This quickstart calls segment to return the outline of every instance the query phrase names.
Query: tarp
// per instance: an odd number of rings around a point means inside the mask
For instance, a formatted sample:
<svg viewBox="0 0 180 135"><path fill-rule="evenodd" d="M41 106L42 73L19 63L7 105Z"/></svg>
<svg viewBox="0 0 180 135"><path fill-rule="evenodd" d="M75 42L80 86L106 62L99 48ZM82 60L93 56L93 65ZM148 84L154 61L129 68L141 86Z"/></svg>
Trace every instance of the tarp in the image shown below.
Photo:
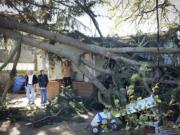
<svg viewBox="0 0 180 135"><path fill-rule="evenodd" d="M118 117L123 116L137 112L142 111L146 109L152 108L156 106L157 104L155 99L154 96L150 95L152 96L145 98L141 100L135 101L127 105L126 105L125 109L122 110L113 117ZM111 113L110 111L108 112L101 112L97 113L91 122L91 126L98 126L99 122L101 122L102 119L111 119Z"/></svg>

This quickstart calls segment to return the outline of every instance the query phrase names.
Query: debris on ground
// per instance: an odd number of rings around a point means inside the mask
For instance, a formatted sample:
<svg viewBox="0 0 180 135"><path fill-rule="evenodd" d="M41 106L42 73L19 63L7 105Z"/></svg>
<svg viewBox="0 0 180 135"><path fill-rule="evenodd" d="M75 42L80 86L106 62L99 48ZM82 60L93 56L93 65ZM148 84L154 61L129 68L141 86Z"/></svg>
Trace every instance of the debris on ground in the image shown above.
<svg viewBox="0 0 180 135"><path fill-rule="evenodd" d="M80 115L83 114L87 114L88 112L87 108L85 107L83 99L79 97L75 96L71 88L72 87L68 87L64 88L62 93L49 102L44 110L40 109L37 109L34 113L33 120L32 118L32 123L33 127L39 127L56 122L69 121L85 121L85 119Z"/></svg>
<svg viewBox="0 0 180 135"><path fill-rule="evenodd" d="M104 130L103 128L105 125L112 130L116 130L120 128L123 124L121 120L121 118L127 115L142 111L148 109L153 108L157 106L156 99L155 97L151 95L151 96L141 100L139 100L135 102L129 104L125 106L125 108L118 111L116 111L112 109L111 110L97 113L91 122L92 132L97 134L98 133ZM150 126L155 127L157 122L153 122L145 123L146 122L142 123L141 121L141 124L148 125L152 125Z"/></svg>

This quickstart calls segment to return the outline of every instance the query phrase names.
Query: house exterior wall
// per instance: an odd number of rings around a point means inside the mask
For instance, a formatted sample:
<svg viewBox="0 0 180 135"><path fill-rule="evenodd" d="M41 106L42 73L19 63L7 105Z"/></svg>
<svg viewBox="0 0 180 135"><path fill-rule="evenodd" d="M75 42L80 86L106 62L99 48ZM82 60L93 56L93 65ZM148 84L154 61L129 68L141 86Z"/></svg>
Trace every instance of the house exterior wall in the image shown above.
<svg viewBox="0 0 180 135"><path fill-rule="evenodd" d="M49 62L49 66L48 73L50 79L54 80L58 79L62 79L61 67L62 63L62 62L58 60L53 60L55 61L55 65L52 67L51 67ZM76 57L78 57L76 56L83 53L83 51L77 48L72 47L62 44L56 43L55 46L56 46L60 49L67 52L71 52L71 56L72 55ZM83 80L82 74L79 72L77 68L73 66L72 68L73 68L75 79L81 81Z"/></svg>
<svg viewBox="0 0 180 135"><path fill-rule="evenodd" d="M180 65L180 54L176 54L172 55L173 54L164 54L162 55L163 57L163 63L166 64L173 64L172 58L174 58L174 60L175 60L177 65ZM177 48L177 46L171 41L167 41L164 45L165 48Z"/></svg>
<svg viewBox="0 0 180 135"><path fill-rule="evenodd" d="M46 56L45 60L46 59L44 63L46 63L46 67L48 72L49 77L51 80L62 79L61 66L61 61L59 61L55 60L55 64L53 68L49 65L48 59L46 55L45 58ZM59 48L60 49L64 51L71 52L72 55L76 57L78 57L80 53L81 54L85 53L84 51L80 50L80 49L65 45L61 44L56 44ZM97 67L102 68L103 65L105 61L103 57L98 55L94 55L93 58L93 60L91 62ZM74 75L74 79L78 81L87 81L88 83L88 79L83 76L83 75L77 68L73 66ZM161 54L162 58L161 57L160 63L165 64L172 64L171 55L163 54L162 55ZM174 43L170 41L164 44L164 47L169 48L176 47ZM142 54L138 55L147 60L151 59L152 56L146 53L140 53ZM177 64L180 64L180 54L176 54L177 62ZM95 74L93 70L92 71L92 75L97 76L101 73L98 72L95 72ZM88 56L84 58L87 62L90 57ZM89 69L92 70L89 68L88 68L85 66L89 71ZM82 63L81 65L83 65Z"/></svg>
<svg viewBox="0 0 180 135"><path fill-rule="evenodd" d="M55 65L53 67L49 65L48 74L48 75L50 79L51 80L62 79L61 66L61 62L59 61L55 61Z"/></svg>
<svg viewBox="0 0 180 135"><path fill-rule="evenodd" d="M21 52L21 54L19 59L19 63L34 63L34 56L33 52L30 48L22 47ZM1 53L0 54L0 62L4 62L9 56L10 52L6 51L5 51Z"/></svg>
<svg viewBox="0 0 180 135"><path fill-rule="evenodd" d="M33 63L18 63L16 67L17 72L18 71L21 71L34 70L35 64ZM12 69L13 65L13 63L9 63L3 70L4 71L8 71ZM0 63L0 67L2 64L4 63Z"/></svg>
<svg viewBox="0 0 180 135"><path fill-rule="evenodd" d="M61 67L62 63L60 60L54 60L55 62L54 66L51 66L49 61L48 59L48 55L45 55L45 52L42 52L40 57L39 55L38 58L38 62L39 64L38 69L40 69L44 66L42 66L43 60L44 59L46 66L45 66L47 70L48 75L50 79L51 80L62 79ZM81 50L80 49L69 46L62 44L56 43L55 45L60 49L64 51L71 52L71 55L75 56L73 57L77 57L80 55L78 54L82 54L85 52ZM74 79L78 81L85 81L85 76L79 71L76 67L72 66L73 70L73 79ZM103 57L99 56L93 56L93 60L92 61L90 60L91 62L97 66L101 67L103 63L104 62ZM92 73L94 74L91 74L95 76L99 74L99 73L94 71ZM88 57L84 58L88 61L89 57L88 55ZM87 79L86 79L87 82L89 80Z"/></svg>
<svg viewBox="0 0 180 135"><path fill-rule="evenodd" d="M178 53L176 54L161 54L160 60L160 64L165 64L169 65L176 64L174 65L179 66L180 64L180 54ZM152 61L156 59L157 61L156 56L157 55L153 55L148 53L139 53L138 55L139 57L137 58L141 60L148 61L146 60ZM173 41L168 41L164 43L163 46L165 48L177 48L177 46L174 42L173 44Z"/></svg>
<svg viewBox="0 0 180 135"><path fill-rule="evenodd" d="M22 45L21 52L21 53L18 64L17 65L17 71L28 70L34 70L35 68L35 53L34 53L36 50L34 48ZM15 46L14 44L16 43L11 40L9 40L8 43L9 44L11 45L8 45L8 49L6 50L5 48L0 54L0 65L2 65L6 59L8 59L9 56L11 52L9 50L13 51L11 50L13 50ZM2 70L6 71L11 70L13 65L13 60Z"/></svg>

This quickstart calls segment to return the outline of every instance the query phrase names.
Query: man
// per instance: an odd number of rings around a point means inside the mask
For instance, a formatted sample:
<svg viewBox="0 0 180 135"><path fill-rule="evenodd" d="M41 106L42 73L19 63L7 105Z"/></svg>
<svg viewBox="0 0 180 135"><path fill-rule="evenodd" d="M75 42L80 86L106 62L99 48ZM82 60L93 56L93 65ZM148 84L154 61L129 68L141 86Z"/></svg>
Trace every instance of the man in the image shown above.
<svg viewBox="0 0 180 135"><path fill-rule="evenodd" d="M32 104L30 103L34 104L35 100L35 90L34 86L38 81L36 75L34 75L32 70L30 70L29 72L28 70L26 77L25 76L26 80L25 84L26 90L26 95L28 99L28 104Z"/></svg>
<svg viewBox="0 0 180 135"><path fill-rule="evenodd" d="M38 80L40 89L41 101L41 105L43 105L47 103L47 92L48 78L46 74L45 75L44 70L40 70L40 75L38 76Z"/></svg>

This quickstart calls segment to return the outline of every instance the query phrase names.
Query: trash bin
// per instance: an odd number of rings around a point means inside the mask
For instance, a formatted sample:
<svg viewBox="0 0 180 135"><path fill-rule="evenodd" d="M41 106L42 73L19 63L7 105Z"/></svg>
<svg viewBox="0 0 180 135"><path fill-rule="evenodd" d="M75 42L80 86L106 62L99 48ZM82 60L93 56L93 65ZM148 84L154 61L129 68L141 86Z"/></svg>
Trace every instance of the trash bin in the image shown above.
<svg viewBox="0 0 180 135"><path fill-rule="evenodd" d="M18 77L15 77L13 84L13 89L12 87L13 92L17 93L20 92L20 91L24 85L25 83L25 78L20 76L16 76Z"/></svg>

